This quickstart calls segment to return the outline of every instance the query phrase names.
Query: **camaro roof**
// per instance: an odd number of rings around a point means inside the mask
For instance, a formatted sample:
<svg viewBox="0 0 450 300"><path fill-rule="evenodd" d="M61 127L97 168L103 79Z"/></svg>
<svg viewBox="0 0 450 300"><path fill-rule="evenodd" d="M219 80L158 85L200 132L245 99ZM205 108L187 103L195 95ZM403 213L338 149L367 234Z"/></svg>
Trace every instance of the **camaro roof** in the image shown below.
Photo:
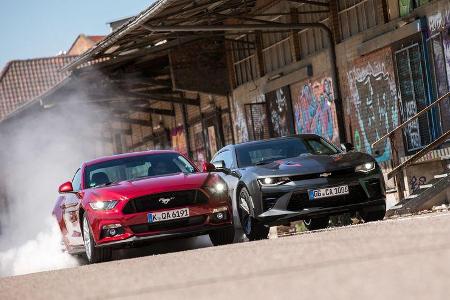
<svg viewBox="0 0 450 300"><path fill-rule="evenodd" d="M268 139L251 141L234 144L235 147L238 147L246 145L254 144L258 144L270 141L279 140L283 140L287 139L296 138L301 137L299 138L316 137L316 138L321 136L314 134L313 134L298 134L294 135L287 136L272 138Z"/></svg>
<svg viewBox="0 0 450 300"><path fill-rule="evenodd" d="M139 156L156 154L169 153L178 153L177 151L171 150L150 150L148 151L143 151L127 153L109 156L102 157L86 162L85 163L86 166L90 166L96 164L104 162L123 158L134 157Z"/></svg>

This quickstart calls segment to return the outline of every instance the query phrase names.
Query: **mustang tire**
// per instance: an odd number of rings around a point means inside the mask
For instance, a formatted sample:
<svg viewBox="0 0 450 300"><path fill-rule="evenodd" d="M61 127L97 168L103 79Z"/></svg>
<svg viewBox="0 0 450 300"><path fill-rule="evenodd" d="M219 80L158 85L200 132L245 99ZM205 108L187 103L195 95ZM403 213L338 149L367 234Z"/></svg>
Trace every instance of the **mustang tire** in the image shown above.
<svg viewBox="0 0 450 300"><path fill-rule="evenodd" d="M112 249L107 247L97 248L95 246L95 242L92 235L87 218L85 213L83 216L83 238L86 254L87 259L89 263L98 263L107 261L111 260L112 256Z"/></svg>
<svg viewBox="0 0 450 300"><path fill-rule="evenodd" d="M307 219L303 221L305 226L308 230L316 230L323 229L327 227L328 227L329 221L329 217L327 216L328 217L315 218L311 219Z"/></svg>
<svg viewBox="0 0 450 300"><path fill-rule="evenodd" d="M247 189L248 188L243 187L239 192L238 205L238 211L241 224L243 230L245 234L250 241L257 240L267 239L270 228L265 226L256 219L252 217L250 213L251 207L249 204L251 197Z"/></svg>
<svg viewBox="0 0 450 300"><path fill-rule="evenodd" d="M211 241L214 246L229 244L233 243L235 234L235 231L233 226L232 226L222 229L215 230L209 233L209 236Z"/></svg>

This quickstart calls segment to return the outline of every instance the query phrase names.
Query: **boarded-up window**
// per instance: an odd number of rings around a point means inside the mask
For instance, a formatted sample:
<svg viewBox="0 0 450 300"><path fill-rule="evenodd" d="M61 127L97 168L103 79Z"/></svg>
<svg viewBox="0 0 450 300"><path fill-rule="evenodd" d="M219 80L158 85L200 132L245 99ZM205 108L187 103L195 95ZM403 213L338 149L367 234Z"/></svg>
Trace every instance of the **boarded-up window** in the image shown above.
<svg viewBox="0 0 450 300"><path fill-rule="evenodd" d="M395 55L396 61L397 76L399 84L401 99L401 103L402 121L406 121L418 112L427 106L427 102L424 78L424 71L422 67L422 57L419 44L415 44L406 48L397 51ZM412 151L417 150L430 143L431 139L429 119L427 115L423 115L416 121L411 122L404 130L405 141L407 151Z"/></svg>
<svg viewBox="0 0 450 300"><path fill-rule="evenodd" d="M369 28L375 27L376 25L383 24L384 22L382 7L382 0L338 0L338 15L340 26L341 35L343 39L345 39L363 31Z"/></svg>

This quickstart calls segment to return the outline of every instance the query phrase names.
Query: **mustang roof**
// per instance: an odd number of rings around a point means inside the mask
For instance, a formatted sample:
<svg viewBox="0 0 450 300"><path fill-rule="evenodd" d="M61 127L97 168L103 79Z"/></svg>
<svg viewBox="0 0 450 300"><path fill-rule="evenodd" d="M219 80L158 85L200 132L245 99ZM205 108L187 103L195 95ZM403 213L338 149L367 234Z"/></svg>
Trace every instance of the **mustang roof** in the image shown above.
<svg viewBox="0 0 450 300"><path fill-rule="evenodd" d="M151 150L147 151L143 151L128 153L121 154L109 156L101 157L84 163L87 167L88 166L108 161L125 158L130 157L135 157L139 156L156 154L169 153L178 153L177 151L171 150Z"/></svg>

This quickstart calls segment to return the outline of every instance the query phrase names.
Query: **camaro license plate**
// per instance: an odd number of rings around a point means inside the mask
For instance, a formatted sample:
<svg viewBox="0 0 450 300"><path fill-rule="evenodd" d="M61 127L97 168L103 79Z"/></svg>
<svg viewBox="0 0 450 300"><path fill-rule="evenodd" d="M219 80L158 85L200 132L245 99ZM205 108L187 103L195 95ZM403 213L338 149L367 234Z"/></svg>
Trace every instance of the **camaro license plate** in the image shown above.
<svg viewBox="0 0 450 300"><path fill-rule="evenodd" d="M184 218L189 217L189 208L181 208L183 209L178 209L166 211L151 213L148 214L148 222L151 223L165 221Z"/></svg>
<svg viewBox="0 0 450 300"><path fill-rule="evenodd" d="M348 185L343 185L345 186L330 187L321 189L313 190L309 190L309 199L311 200L323 198L332 197L336 196L349 194L349 189Z"/></svg>

